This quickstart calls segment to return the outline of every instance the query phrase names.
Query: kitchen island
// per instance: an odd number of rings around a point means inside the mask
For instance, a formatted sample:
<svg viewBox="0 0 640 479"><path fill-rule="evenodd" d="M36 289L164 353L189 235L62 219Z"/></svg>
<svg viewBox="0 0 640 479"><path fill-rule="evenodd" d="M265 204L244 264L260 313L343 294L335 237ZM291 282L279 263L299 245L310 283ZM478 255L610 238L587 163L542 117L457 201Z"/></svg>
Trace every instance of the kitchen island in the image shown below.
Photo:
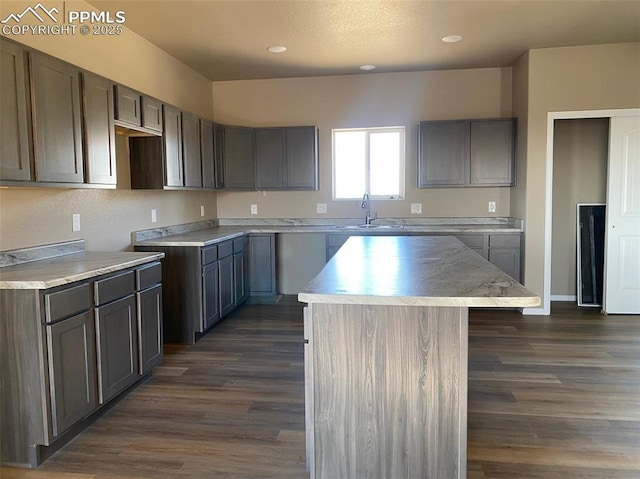
<svg viewBox="0 0 640 479"><path fill-rule="evenodd" d="M468 307L529 307L539 305L538 297L453 237L387 237L351 237L319 274L299 293L299 300L309 304L305 311L305 362L307 457L312 479L345 477L396 478L466 478L467 356Z"/></svg>

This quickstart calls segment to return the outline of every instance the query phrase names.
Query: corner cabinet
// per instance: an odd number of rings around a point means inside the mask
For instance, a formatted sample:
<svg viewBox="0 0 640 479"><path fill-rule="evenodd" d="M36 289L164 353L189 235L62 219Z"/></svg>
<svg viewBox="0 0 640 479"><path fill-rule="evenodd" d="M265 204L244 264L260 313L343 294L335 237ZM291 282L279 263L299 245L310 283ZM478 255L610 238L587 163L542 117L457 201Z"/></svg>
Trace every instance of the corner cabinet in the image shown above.
<svg viewBox="0 0 640 479"><path fill-rule="evenodd" d="M307 127L255 128L256 186L257 190L318 190L317 131L314 126Z"/></svg>
<svg viewBox="0 0 640 479"><path fill-rule="evenodd" d="M153 262L118 272L44 290L0 289L0 315L4 321L0 332L0 389L4 392L0 406L0 463L27 464L34 467L99 415L101 407L132 386L162 360L162 312L158 301L161 296L160 262Z"/></svg>
<svg viewBox="0 0 640 479"><path fill-rule="evenodd" d="M223 148L224 178L225 188L230 189L243 189L256 190L256 180L254 150L254 128L231 126L224 125L223 128Z"/></svg>
<svg viewBox="0 0 640 479"><path fill-rule="evenodd" d="M511 186L515 186L516 119L510 118L493 119L440 121L430 121L420 122L418 132L418 188L442 187Z"/></svg>

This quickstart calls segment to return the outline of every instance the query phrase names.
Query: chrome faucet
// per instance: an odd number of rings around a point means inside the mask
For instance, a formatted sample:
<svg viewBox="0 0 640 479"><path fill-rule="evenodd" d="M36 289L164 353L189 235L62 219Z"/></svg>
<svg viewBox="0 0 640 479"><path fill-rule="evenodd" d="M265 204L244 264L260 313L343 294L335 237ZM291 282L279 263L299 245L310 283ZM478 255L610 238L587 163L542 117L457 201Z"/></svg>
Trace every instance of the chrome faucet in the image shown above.
<svg viewBox="0 0 640 479"><path fill-rule="evenodd" d="M372 217L370 210L370 199L369 194L365 192L361 203L361 208L365 210L365 223L366 225L370 225L372 221L376 220L378 216L374 213Z"/></svg>

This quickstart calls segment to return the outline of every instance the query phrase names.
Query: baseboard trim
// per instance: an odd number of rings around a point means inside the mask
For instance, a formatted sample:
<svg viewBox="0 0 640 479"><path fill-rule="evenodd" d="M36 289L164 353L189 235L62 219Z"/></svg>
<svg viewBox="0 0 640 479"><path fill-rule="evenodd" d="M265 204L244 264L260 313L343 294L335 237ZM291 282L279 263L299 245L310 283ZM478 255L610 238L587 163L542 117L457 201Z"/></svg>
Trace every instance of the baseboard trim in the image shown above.
<svg viewBox="0 0 640 479"><path fill-rule="evenodd" d="M577 300L577 296L575 295L551 295L550 298L551 302L557 301L560 302L576 302Z"/></svg>

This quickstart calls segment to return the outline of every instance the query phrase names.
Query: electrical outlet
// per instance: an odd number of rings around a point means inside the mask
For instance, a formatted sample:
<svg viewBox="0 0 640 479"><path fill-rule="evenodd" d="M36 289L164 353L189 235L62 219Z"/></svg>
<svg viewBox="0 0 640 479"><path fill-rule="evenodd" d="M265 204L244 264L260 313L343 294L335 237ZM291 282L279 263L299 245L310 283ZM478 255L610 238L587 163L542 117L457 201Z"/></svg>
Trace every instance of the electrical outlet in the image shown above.
<svg viewBox="0 0 640 479"><path fill-rule="evenodd" d="M156 223L157 221L157 211L156 209L152 209L151 212L151 221L152 223Z"/></svg>
<svg viewBox="0 0 640 479"><path fill-rule="evenodd" d="M488 212L491 213L495 213L496 211L496 202L494 201L489 201L488 204Z"/></svg>
<svg viewBox="0 0 640 479"><path fill-rule="evenodd" d="M325 203L317 203L317 213L320 214L326 214L327 212L327 204Z"/></svg>
<svg viewBox="0 0 640 479"><path fill-rule="evenodd" d="M258 205L256 204L251 204L250 210L252 215L257 215L258 213Z"/></svg>
<svg viewBox="0 0 640 479"><path fill-rule="evenodd" d="M411 214L421 214L422 212L422 203L411 203Z"/></svg>
<svg viewBox="0 0 640 479"><path fill-rule="evenodd" d="M80 219L80 214L72 214L72 230L73 232L77 232L81 230Z"/></svg>
<svg viewBox="0 0 640 479"><path fill-rule="evenodd" d="M205 216L205 209L204 205L201 205L200 210L200 216L203 217Z"/></svg>

